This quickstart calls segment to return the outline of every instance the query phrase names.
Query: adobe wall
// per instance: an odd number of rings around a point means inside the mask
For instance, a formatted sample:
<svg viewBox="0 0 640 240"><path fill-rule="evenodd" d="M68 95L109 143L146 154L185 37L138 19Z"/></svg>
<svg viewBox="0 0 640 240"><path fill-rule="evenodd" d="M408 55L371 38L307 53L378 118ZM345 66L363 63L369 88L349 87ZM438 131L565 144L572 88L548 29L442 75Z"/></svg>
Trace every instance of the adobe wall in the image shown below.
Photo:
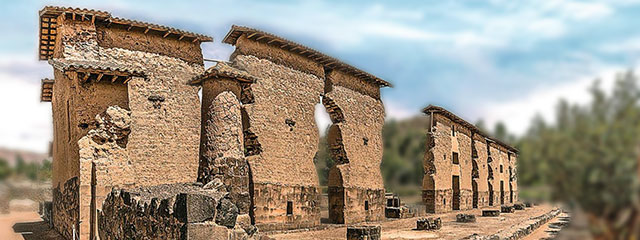
<svg viewBox="0 0 640 240"><path fill-rule="evenodd" d="M488 155L486 142L482 136L474 134L474 143L476 150L477 156L476 160L478 168L478 178L473 179L476 181L478 189L478 209L489 205L488 180L488 166L487 161Z"/></svg>
<svg viewBox="0 0 640 240"><path fill-rule="evenodd" d="M129 179L123 182L133 182L137 186L155 185L159 183L171 183L192 181L197 178L199 140L200 130L200 103L197 95L198 87L189 86L186 82L203 71L202 63L194 64L178 58L120 48L127 44L110 46L106 48L98 44L97 31L90 21L74 21L70 19L64 20L61 15L58 19L58 39L54 58L63 58L68 61L92 61L129 67L145 73L145 77L134 77L125 85L92 82L76 87L71 97L76 114L68 114L73 124L69 128L73 139L68 147L59 146L65 141L60 141L60 124L54 122L56 139L54 168L61 169L59 164L66 163L64 167L74 169L79 178L80 196L80 232L81 238L89 237L89 218L94 219L95 211L86 212L85 209L101 209L101 202L87 200L92 198L91 179ZM95 116L115 105L131 110L131 132L128 136L126 150L132 173L128 177L120 172L108 171L109 167L93 167L94 158L83 163L83 171L79 173L80 159L77 141L97 126L90 124L95 122ZM162 38L150 38L137 43L149 49L155 49L150 46L167 46ZM93 199L101 199L106 195L105 190L113 186L102 185L94 187ZM71 175L60 170L54 170L54 182L58 184ZM66 81L63 74L57 74L54 87L57 95L61 92L55 85ZM60 101L54 104L54 119L59 118ZM102 34L108 35L109 29L102 29Z"/></svg>
<svg viewBox="0 0 640 240"><path fill-rule="evenodd" d="M120 25L114 25L106 26L107 23L101 22L96 24L97 36L97 42L100 47L107 48L117 48L152 53L180 59L188 63L200 65L203 63L203 57L200 45L187 41L183 41L179 40L179 36L175 34L171 34L164 38L164 34L153 30L146 33L140 31L128 31L126 26Z"/></svg>
<svg viewBox="0 0 640 240"><path fill-rule="evenodd" d="M365 221L377 221L383 219L385 202L384 195L384 187L380 170L383 149L381 132L384 122L384 107L379 97L379 90L378 86L363 81L337 70L333 70L328 73L326 77L325 93L323 97L323 103L330 113L335 115L334 111L339 111L340 121L334 116L332 130L337 131L340 139L338 144L346 160L339 166L344 190L344 223L347 224ZM353 85L357 83L359 87L353 89L345 87ZM330 134L330 141L334 141L334 134ZM368 209L364 208L367 201Z"/></svg>
<svg viewBox="0 0 640 240"><path fill-rule="evenodd" d="M427 137L427 150L424 161L425 167L425 175L423 181L423 201L426 206L426 211L430 213L439 213L452 211L453 208L452 203L453 198L452 181L452 176L459 176L460 182L460 210L472 208L472 202L473 198L471 177L472 165L471 134L469 130L460 125L455 123L438 113L433 113L433 126ZM452 152L458 152L459 164L452 164ZM456 136L452 136L452 125L456 127Z"/></svg>
<svg viewBox="0 0 640 240"><path fill-rule="evenodd" d="M504 187L503 189L505 193L504 195L505 199L504 204L508 204L508 199L505 198L508 197L508 180L506 176L508 174L500 173L500 166L505 166L505 162L506 154L501 151L499 146L493 143L490 146L491 157L493 161L489 165L492 167L494 179L491 181L493 185L494 193L494 205L497 206L501 204L500 191L500 182L503 181L504 183Z"/></svg>
<svg viewBox="0 0 640 240"><path fill-rule="evenodd" d="M312 160L317 150L318 133L314 116L315 105L320 101L319 97L323 92L322 67L297 55L247 40L243 35L236 44L236 50L231 59L241 69L260 79L251 85L254 102L242 105L247 114L247 130L252 134L252 145L260 144L260 151L246 151L253 179L255 218L256 225L262 230L303 228L319 225L319 206L318 177ZM292 201L293 214L287 214L287 201ZM301 71L290 67L295 65L299 68L305 67L307 71ZM274 62L276 61L292 63L285 65Z"/></svg>

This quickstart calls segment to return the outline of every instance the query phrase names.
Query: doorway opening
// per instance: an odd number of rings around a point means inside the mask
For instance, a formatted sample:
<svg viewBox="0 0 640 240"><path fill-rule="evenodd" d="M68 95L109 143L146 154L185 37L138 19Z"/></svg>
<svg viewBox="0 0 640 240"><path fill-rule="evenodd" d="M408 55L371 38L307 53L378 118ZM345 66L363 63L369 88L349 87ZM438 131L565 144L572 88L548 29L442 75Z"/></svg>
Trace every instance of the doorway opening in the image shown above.
<svg viewBox="0 0 640 240"><path fill-rule="evenodd" d="M477 182L476 180L472 180L472 188L473 194L472 207L474 208L478 208L478 197L479 199L478 188Z"/></svg>
<svg viewBox="0 0 640 240"><path fill-rule="evenodd" d="M452 188L453 192L452 197L452 209L455 210L460 210L460 185L459 176L453 176L452 179Z"/></svg>
<svg viewBox="0 0 640 240"><path fill-rule="evenodd" d="M503 205L504 203L504 181L500 181L500 204Z"/></svg>

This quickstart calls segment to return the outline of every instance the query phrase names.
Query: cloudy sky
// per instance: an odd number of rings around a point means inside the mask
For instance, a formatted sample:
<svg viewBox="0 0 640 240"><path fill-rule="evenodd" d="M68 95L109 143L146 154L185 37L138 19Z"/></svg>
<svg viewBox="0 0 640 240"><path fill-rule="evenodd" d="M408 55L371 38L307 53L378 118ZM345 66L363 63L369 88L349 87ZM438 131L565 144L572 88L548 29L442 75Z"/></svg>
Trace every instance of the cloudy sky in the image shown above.
<svg viewBox="0 0 640 240"><path fill-rule="evenodd" d="M234 47L219 43L232 24L244 25L269 31L332 55L393 83L395 88L382 90L388 118L400 119L420 114L420 109L430 103L444 106L472 122L482 119L490 126L497 121L505 122L509 130L517 134L525 131L532 116L538 114L552 120L555 103L562 97L572 102L589 102L587 89L595 78L601 78L605 87L610 86L615 73L639 66L640 50L640 0L578 1L569 0L417 1L218 1L85 1L3 1L0 18L0 91L0 146L45 152L52 135L50 105L38 102L40 78L52 77L51 67L37 59L38 10L47 5L84 7L110 11L113 15L167 25L213 36L215 42L202 44L205 58L227 59Z"/></svg>

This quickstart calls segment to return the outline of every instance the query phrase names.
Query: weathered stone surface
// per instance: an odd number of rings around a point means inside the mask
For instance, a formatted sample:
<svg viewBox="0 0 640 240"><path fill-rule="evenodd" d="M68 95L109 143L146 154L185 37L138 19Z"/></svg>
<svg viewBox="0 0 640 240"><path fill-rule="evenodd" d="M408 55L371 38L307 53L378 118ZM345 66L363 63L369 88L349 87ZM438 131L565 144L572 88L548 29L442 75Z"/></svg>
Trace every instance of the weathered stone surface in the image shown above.
<svg viewBox="0 0 640 240"><path fill-rule="evenodd" d="M514 213L515 211L514 207L512 206L501 206L501 212L504 213Z"/></svg>
<svg viewBox="0 0 640 240"><path fill-rule="evenodd" d="M476 221L476 216L472 214L457 214L456 217L456 222L467 223L477 222Z"/></svg>
<svg viewBox="0 0 640 240"><path fill-rule="evenodd" d="M138 188L130 190L113 190L107 197L98 218L98 232L101 239L183 239L189 232L189 224L206 222L215 225L212 221L216 210L211 208L226 194L203 189L195 184L166 184L155 186ZM193 225L193 231L203 231L204 225ZM213 231L216 229L210 229L206 231Z"/></svg>
<svg viewBox="0 0 640 240"><path fill-rule="evenodd" d="M226 227L217 225L216 223L209 222L199 223L190 223L186 225L186 233L184 234L182 239L187 240L225 240L230 239L231 234L232 230Z"/></svg>
<svg viewBox="0 0 640 240"><path fill-rule="evenodd" d="M193 193L181 193L177 195L175 206L175 213L174 215L179 221L189 223L202 222L214 219L216 212L217 202L214 197L201 194Z"/></svg>
<svg viewBox="0 0 640 240"><path fill-rule="evenodd" d="M401 209L398 207L385 207L385 217L388 218L401 218Z"/></svg>
<svg viewBox="0 0 640 240"><path fill-rule="evenodd" d="M349 240L380 240L381 238L381 227L378 225L374 226L356 226L348 227L347 230L346 239Z"/></svg>
<svg viewBox="0 0 640 240"><path fill-rule="evenodd" d="M513 205L513 208L516 210L525 210L525 206L526 207L524 203L517 203Z"/></svg>
<svg viewBox="0 0 640 240"><path fill-rule="evenodd" d="M442 222L440 218L439 217L437 218L421 218L417 220L416 225L416 229L419 230L437 230L441 228L442 226Z"/></svg>
<svg viewBox="0 0 640 240"><path fill-rule="evenodd" d="M500 215L500 211L498 210L483 210L482 212L482 216L487 217L495 217Z"/></svg>
<svg viewBox="0 0 640 240"><path fill-rule="evenodd" d="M229 228L233 228L236 224L236 219L238 215L238 209L234 203L230 199L224 198L220 200L220 202L217 207L217 212L216 216L215 221L218 225L225 226Z"/></svg>

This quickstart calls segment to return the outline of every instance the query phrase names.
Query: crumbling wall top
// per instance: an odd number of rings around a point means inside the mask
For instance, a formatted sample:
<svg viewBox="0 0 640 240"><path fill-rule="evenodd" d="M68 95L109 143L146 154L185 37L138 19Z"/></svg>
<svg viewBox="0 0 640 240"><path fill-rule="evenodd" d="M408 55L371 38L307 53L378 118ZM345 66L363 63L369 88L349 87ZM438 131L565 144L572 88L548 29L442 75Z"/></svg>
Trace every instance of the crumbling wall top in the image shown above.
<svg viewBox="0 0 640 240"><path fill-rule="evenodd" d="M39 45L39 52L40 60L46 60L52 57L56 41L58 21L58 16L63 16L70 19L82 21L91 21L92 23L103 22L108 26L115 25L125 26L129 31L138 31L146 33L151 31L160 33L163 37L167 37L171 35L176 37L180 40L189 41L200 43L213 41L212 37L161 25L121 18L111 16L110 12L88 9L84 9L67 7L47 6L38 12L40 18Z"/></svg>
<svg viewBox="0 0 640 240"><path fill-rule="evenodd" d="M356 77L366 81L374 83L380 87L391 87L391 84L375 76L327 55L310 48L275 35L255 29L246 27L233 25L231 30L227 34L223 40L224 43L235 45L237 40L244 34L247 34L247 38L256 41L262 41L269 45L276 46L282 49L301 55L321 64L329 69L337 69L355 76Z"/></svg>
<svg viewBox="0 0 640 240"><path fill-rule="evenodd" d="M483 132L474 125L468 122L460 117L445 109L441 107L433 105L430 105L422 110L426 114L437 113L442 115L454 122L463 126L473 133L483 136L486 141L490 143L493 143L498 146L504 149L505 152L512 152L516 155L519 151L515 148L495 138L491 137L487 134Z"/></svg>
<svg viewBox="0 0 640 240"><path fill-rule="evenodd" d="M228 78L236 80L240 82L252 83L257 81L257 77L254 76L246 71L236 68L232 66L227 62L219 61L213 66L209 68L202 74L193 78L188 84L195 85L200 85L204 81L213 78Z"/></svg>

